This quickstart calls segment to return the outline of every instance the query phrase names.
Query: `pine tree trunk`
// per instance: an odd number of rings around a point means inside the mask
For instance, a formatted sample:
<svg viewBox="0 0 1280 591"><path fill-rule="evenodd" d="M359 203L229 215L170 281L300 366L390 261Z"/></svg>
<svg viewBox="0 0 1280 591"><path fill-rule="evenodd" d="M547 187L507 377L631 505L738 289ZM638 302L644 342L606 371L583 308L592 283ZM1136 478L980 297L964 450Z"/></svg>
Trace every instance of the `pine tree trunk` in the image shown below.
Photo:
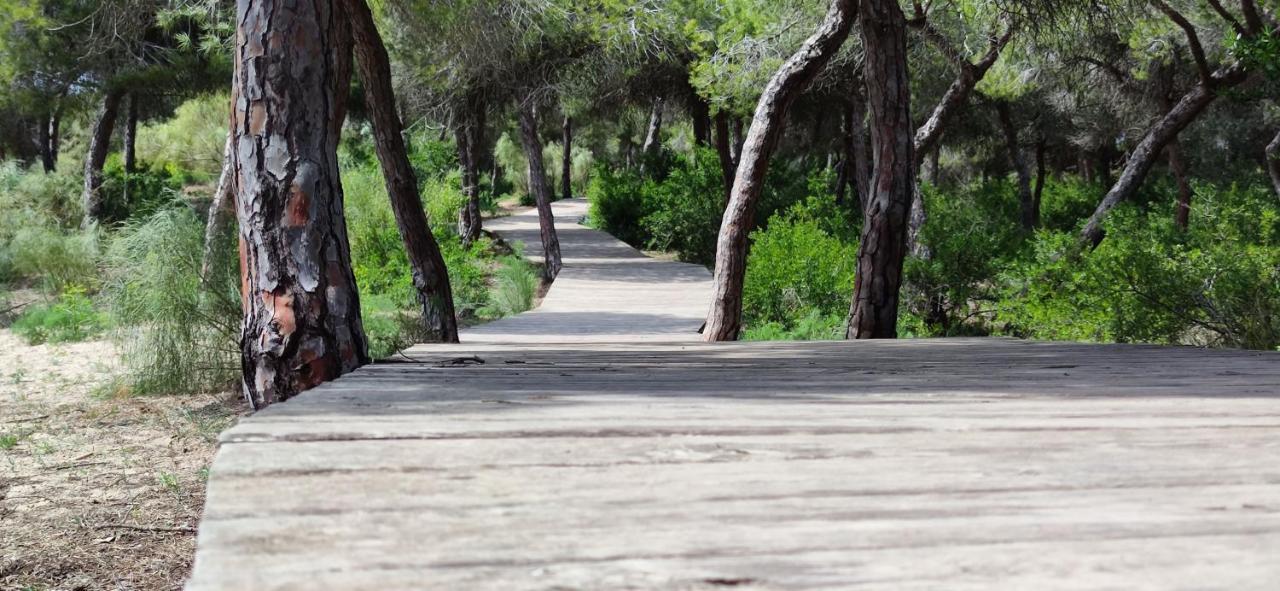
<svg viewBox="0 0 1280 591"><path fill-rule="evenodd" d="M83 226L87 227L101 220L104 205L101 193L103 181L103 169L109 150L111 137L118 114L122 94L119 90L110 89L105 92L98 110L90 136L90 141L85 160L82 200L84 215Z"/></svg>
<svg viewBox="0 0 1280 591"><path fill-rule="evenodd" d="M741 155L742 149L745 139L743 122L741 117L734 117L732 123L732 144L731 155L736 169L741 161Z"/></svg>
<svg viewBox="0 0 1280 591"><path fill-rule="evenodd" d="M55 171L56 167L56 158L53 150L51 133L55 116L51 113L39 121L37 132L37 137L39 145L43 170L47 173L51 173Z"/></svg>
<svg viewBox="0 0 1280 591"><path fill-rule="evenodd" d="M230 216L234 215L235 189L232 182L234 176L233 161L233 134L229 132L224 147L224 154L221 172L207 215L200 276L202 282L207 281L212 271L213 257L218 237Z"/></svg>
<svg viewBox="0 0 1280 591"><path fill-rule="evenodd" d="M240 234L244 316L241 343L244 394L252 407L258 409L290 397L369 362L346 229L337 153L351 73L351 40L345 12L328 0L300 3L277 0L243 0L236 5L238 29L234 51L233 125L236 143L232 158Z"/></svg>
<svg viewBox="0 0 1280 591"><path fill-rule="evenodd" d="M1278 198L1280 198L1280 132L1278 132L1274 139L1266 146L1264 157L1266 161L1266 166L1274 188Z"/></svg>
<svg viewBox="0 0 1280 591"><path fill-rule="evenodd" d="M571 118L566 115L563 120L562 131L562 199L572 199L572 125Z"/></svg>
<svg viewBox="0 0 1280 591"><path fill-rule="evenodd" d="M128 94L128 101L126 115L126 120L122 135L123 153L122 157L124 170L129 173L136 172L136 140L139 115L138 96L136 92Z"/></svg>
<svg viewBox="0 0 1280 591"><path fill-rule="evenodd" d="M1180 229L1187 230L1189 223L1193 191L1189 181L1187 165L1178 140L1175 138L1169 142L1167 147L1169 166L1178 188L1178 198L1175 210L1175 223Z"/></svg>
<svg viewBox="0 0 1280 591"><path fill-rule="evenodd" d="M480 125L473 108L469 105L465 107L469 112L459 117L455 117L454 130L459 161L462 174L462 191L467 203L459 210L458 231L464 245L468 245L480 237L482 226L480 207L478 138Z"/></svg>
<svg viewBox="0 0 1280 591"><path fill-rule="evenodd" d="M781 138L787 113L793 103L839 49L849 34L856 10L854 0L834 0L818 30L804 44L775 74L762 94L742 149L728 205L725 211L718 237L713 284L713 298L703 335L706 341L736 340L741 329L742 295L747 255L747 238L754 225L755 210L761 194L769 161Z"/></svg>
<svg viewBox="0 0 1280 591"><path fill-rule="evenodd" d="M518 115L520 135L528 164L528 182L530 191L533 195L539 215L540 231L544 254L544 276L548 279L554 279L562 267L560 248L554 225L554 218L551 205L553 199L552 190L547 181L543 155L543 145L537 133L537 117L536 108L529 99L520 106Z"/></svg>
<svg viewBox="0 0 1280 591"><path fill-rule="evenodd" d="M1021 225L1024 230L1029 231L1033 230L1036 225L1035 206L1032 185L1031 172L1019 142L1018 133L1010 105L1004 101L996 101L995 106L1001 126L1010 163L1015 172L1020 205L1021 219Z"/></svg>
<svg viewBox="0 0 1280 591"><path fill-rule="evenodd" d="M424 211L416 175L409 161L402 134L403 126L396 109L388 55L365 0L345 0L346 12L350 21L357 66L366 91L366 106L372 125L376 149L396 222L409 259L413 281L422 311L421 325L426 342L458 343L458 331L453 298L447 268Z"/></svg>
<svg viewBox="0 0 1280 591"><path fill-rule="evenodd" d="M736 172L736 164L732 152L728 115L720 111L714 118L715 132L715 145L721 169L724 191L722 205L727 204Z"/></svg>
<svg viewBox="0 0 1280 591"><path fill-rule="evenodd" d="M871 162L867 149L866 113L867 109L866 100L860 91L855 90L850 100L846 105L846 112L844 116L844 149L842 173L842 183L839 194L844 195L844 187L850 184L854 186L860 209L865 209L870 182Z"/></svg>
<svg viewBox="0 0 1280 591"><path fill-rule="evenodd" d="M902 270L907 250L908 218L915 189L916 164L910 107L910 81L908 66L905 19L896 0L862 0L860 20L865 58L864 67L869 99L874 166L859 248L854 290L847 338L895 338Z"/></svg>
<svg viewBox="0 0 1280 591"><path fill-rule="evenodd" d="M709 106L701 97L694 94L690 100L691 106L691 115L695 141L698 146L709 147L712 145L711 134L711 120Z"/></svg>
<svg viewBox="0 0 1280 591"><path fill-rule="evenodd" d="M657 153L661 146L661 131L663 122L664 110L664 99L659 97L654 100L652 107L646 134L644 142L642 146L642 152L648 157Z"/></svg>
<svg viewBox="0 0 1280 591"><path fill-rule="evenodd" d="M1046 161L1047 147L1047 142L1042 136L1036 145L1035 160L1036 158L1036 179L1033 194L1033 219L1035 227L1039 227L1041 222L1041 207L1043 191L1045 186L1047 171Z"/></svg>
<svg viewBox="0 0 1280 591"><path fill-rule="evenodd" d="M55 110L49 123L49 148L51 159L51 167L50 172L56 169L60 151L60 139L62 107L58 106Z"/></svg>
<svg viewBox="0 0 1280 591"><path fill-rule="evenodd" d="M1183 96L1175 105L1149 129L1144 137L1131 153L1121 173L1086 224L1081 235L1082 242L1095 247L1100 243L1104 235L1102 224L1107 214L1118 204L1132 198L1164 149L1178 134L1195 120L1217 98L1217 91L1201 83ZM1109 164L1103 174L1109 177Z"/></svg>

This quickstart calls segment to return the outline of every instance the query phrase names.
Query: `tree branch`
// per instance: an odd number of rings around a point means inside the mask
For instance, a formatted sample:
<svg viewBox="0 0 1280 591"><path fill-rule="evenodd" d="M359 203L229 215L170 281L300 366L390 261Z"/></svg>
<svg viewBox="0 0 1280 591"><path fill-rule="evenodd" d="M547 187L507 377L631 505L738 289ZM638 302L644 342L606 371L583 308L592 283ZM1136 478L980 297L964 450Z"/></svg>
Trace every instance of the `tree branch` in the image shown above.
<svg viewBox="0 0 1280 591"><path fill-rule="evenodd" d="M1190 50L1195 60L1201 81L1208 87L1214 86L1216 82L1208 62L1202 45L1193 25L1180 13L1161 0L1149 0L1154 5L1179 27L1183 29L1186 36Z"/></svg>
<svg viewBox="0 0 1280 591"><path fill-rule="evenodd" d="M1241 36L1247 36L1248 32L1230 12L1226 10L1219 0L1206 0L1217 14L1231 25L1234 30Z"/></svg>

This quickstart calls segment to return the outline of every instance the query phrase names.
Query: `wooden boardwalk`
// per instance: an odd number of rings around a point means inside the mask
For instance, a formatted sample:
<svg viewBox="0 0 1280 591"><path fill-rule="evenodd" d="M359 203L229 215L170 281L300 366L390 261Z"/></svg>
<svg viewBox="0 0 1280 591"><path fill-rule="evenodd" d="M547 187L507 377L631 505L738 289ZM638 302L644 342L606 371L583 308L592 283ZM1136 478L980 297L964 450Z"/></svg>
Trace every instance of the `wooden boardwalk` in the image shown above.
<svg viewBox="0 0 1280 591"><path fill-rule="evenodd" d="M557 206L567 265L540 310L467 332L461 346L417 346L407 353L414 361L374 365L248 418L226 433L214 464L191 589L423 589L544 590L585 589L1280 589L1280 354L1137 346L1056 344L994 339L869 342L703 344L693 337L705 304L705 270L667 282L660 265L567 220L582 204Z"/></svg>

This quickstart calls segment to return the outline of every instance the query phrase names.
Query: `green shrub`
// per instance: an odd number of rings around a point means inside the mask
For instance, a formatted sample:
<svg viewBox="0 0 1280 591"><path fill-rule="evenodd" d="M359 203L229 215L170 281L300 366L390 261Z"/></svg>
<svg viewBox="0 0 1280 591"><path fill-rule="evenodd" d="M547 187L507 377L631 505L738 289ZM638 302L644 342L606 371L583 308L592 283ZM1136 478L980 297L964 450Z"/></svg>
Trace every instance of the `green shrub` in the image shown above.
<svg viewBox="0 0 1280 591"><path fill-rule="evenodd" d="M1092 214L1107 189L1096 183L1087 182L1077 176L1059 177L1047 176L1041 199L1041 228L1058 231L1068 231L1076 229Z"/></svg>
<svg viewBox="0 0 1280 591"><path fill-rule="evenodd" d="M459 172L459 165L456 146L451 142L434 139L427 133L419 132L411 135L408 144L410 162L419 181L424 182L444 177Z"/></svg>
<svg viewBox="0 0 1280 591"><path fill-rule="evenodd" d="M197 181L204 182L215 180L221 170L227 132L228 94L224 92L201 96L187 100L178 106L171 118L139 126L136 147L138 159L153 163L154 168L172 173L179 171Z"/></svg>
<svg viewBox="0 0 1280 591"><path fill-rule="evenodd" d="M14 276L37 282L47 293L58 294L73 288L81 288L92 291L99 284L97 264L99 249L100 232L95 228L84 231L68 231L46 226L35 225L18 230L4 248L8 253L9 265Z"/></svg>
<svg viewBox="0 0 1280 591"><path fill-rule="evenodd" d="M927 258L911 257L904 263L902 301L903 310L923 322L914 331L922 336L949 336L989 333L985 321L996 298L994 292L994 280L999 271L1020 254L1025 235L1020 226L1020 207L1015 187L1008 181L995 181L942 192L929 185L922 186L929 216L919 238L929 253Z"/></svg>
<svg viewBox="0 0 1280 591"><path fill-rule="evenodd" d="M856 267L856 244L835 237L824 227L830 220L812 215L835 206L833 197L813 197L807 204L795 207L786 214L774 218L766 229L753 233L743 292L743 322L750 327L774 323L784 330L796 329L799 321L811 315L824 318L835 317L843 319L850 304ZM824 208L823 201L831 202Z"/></svg>
<svg viewBox="0 0 1280 591"><path fill-rule="evenodd" d="M537 269L519 256L510 256L501 260L494 275L494 283L491 293L491 302L486 311L491 317L502 317L522 313L532 308L540 283L540 278Z"/></svg>
<svg viewBox="0 0 1280 591"><path fill-rule="evenodd" d="M95 308L93 301L81 289L73 288L61 294L54 303L31 305L13 324L11 329L29 344L76 342L85 340L101 334L107 327L107 316Z"/></svg>
<svg viewBox="0 0 1280 591"><path fill-rule="evenodd" d="M616 169L606 164L599 164L592 177L586 193L589 204L588 223L593 227L604 231L637 248L644 248L648 241L648 235L640 222L649 214L645 199L645 181L639 176L622 169Z"/></svg>
<svg viewBox="0 0 1280 591"><path fill-rule="evenodd" d="M361 312L363 325L368 342L371 359L379 360L387 358L419 341L420 327L417 321L417 311L405 309L394 297L378 294L361 295Z"/></svg>
<svg viewBox="0 0 1280 591"><path fill-rule="evenodd" d="M790 340L806 341L825 340L839 340L844 337L845 327L845 314L825 314L819 310L811 309L798 315L790 325L780 322L769 322L749 327L742 333L742 339L749 341L767 341Z"/></svg>
<svg viewBox="0 0 1280 591"><path fill-rule="evenodd" d="M503 133L495 142L494 154L495 162L500 168L502 175L512 194L530 199L527 173L528 163L522 147L519 141L512 138L508 133Z"/></svg>
<svg viewBox="0 0 1280 591"><path fill-rule="evenodd" d="M117 336L122 345L122 357L133 392L144 394L174 394L213 391L232 386L238 374L240 323L241 314L238 271L230 229L217 245L213 275L203 284L198 275L204 247L204 223L187 207L172 207L126 223L111 240L106 255L106 279L103 292L109 304L110 312L119 329Z"/></svg>
<svg viewBox="0 0 1280 591"><path fill-rule="evenodd" d="M676 157L663 182L647 181L643 186L646 214L641 223L648 238L647 248L676 253L682 261L707 265L714 261L717 236L722 218L724 202L724 187L718 157L710 149L702 149Z"/></svg>
<svg viewBox="0 0 1280 591"><path fill-rule="evenodd" d="M1219 189L1203 185L1197 189L1190 230L1184 231L1174 226L1172 198L1145 211L1131 204L1116 208L1106 221L1107 237L1095 251L1081 251L1073 234L1045 232L1037 236L1034 257L1003 275L1004 293L998 316L1011 334L1042 338L1132 342L1177 343L1267 349L1280 347L1280 210L1266 187Z"/></svg>
<svg viewBox="0 0 1280 591"><path fill-rule="evenodd" d="M181 187L192 180L184 171L162 167L152 167L140 161L135 172L126 172L118 154L112 154L104 168L104 181L101 189L104 209L102 219L109 221L122 221L132 217L145 218L158 211L182 202Z"/></svg>

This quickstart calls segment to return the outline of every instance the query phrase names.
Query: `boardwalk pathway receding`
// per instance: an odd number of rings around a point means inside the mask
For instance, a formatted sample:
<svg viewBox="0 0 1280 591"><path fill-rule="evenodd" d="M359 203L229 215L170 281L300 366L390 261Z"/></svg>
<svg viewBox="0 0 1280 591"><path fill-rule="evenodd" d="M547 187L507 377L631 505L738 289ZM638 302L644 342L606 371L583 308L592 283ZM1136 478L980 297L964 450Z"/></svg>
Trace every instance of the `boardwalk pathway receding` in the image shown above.
<svg viewBox="0 0 1280 591"><path fill-rule="evenodd" d="M465 332L462 346L419 345L398 362L373 365L248 418L226 433L211 473L191 589L391 590L733 589L1275 589L1280 583L1280 354L969 338L883 342L703 344L695 336L709 294L705 269L649 260L609 237L574 225L581 202L556 204L566 267L539 310ZM518 215L489 226L536 249L536 219Z"/></svg>

